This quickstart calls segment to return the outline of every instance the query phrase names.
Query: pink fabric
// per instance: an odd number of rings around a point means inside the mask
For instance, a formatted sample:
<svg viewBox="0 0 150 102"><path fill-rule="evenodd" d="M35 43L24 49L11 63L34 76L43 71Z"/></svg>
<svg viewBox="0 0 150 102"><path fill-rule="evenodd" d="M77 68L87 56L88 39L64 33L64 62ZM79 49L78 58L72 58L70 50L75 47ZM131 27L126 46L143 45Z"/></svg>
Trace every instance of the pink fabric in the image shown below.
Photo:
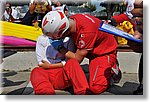
<svg viewBox="0 0 150 102"><path fill-rule="evenodd" d="M21 38L14 37L10 36L6 36L0 35L0 44L3 44L17 46L35 46L36 44L36 42L34 42Z"/></svg>

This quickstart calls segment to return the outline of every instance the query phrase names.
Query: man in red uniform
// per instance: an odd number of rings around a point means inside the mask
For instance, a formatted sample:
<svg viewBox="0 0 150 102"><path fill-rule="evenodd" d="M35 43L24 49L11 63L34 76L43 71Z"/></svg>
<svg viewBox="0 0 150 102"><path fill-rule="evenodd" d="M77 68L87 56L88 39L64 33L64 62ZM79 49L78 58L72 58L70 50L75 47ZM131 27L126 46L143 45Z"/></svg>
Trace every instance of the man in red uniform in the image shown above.
<svg viewBox="0 0 150 102"><path fill-rule="evenodd" d="M80 14L72 15L68 20L63 13L56 11L50 11L44 18L42 24L42 28L44 33L48 36L54 39L60 39L64 37L64 36L71 35L71 36L74 40L75 44L77 48L76 52L74 53L65 48L62 43L61 40L57 40L52 43L53 47L63 54L69 59L76 59L80 64L85 57L89 58L90 62L89 67L89 72L90 76L89 83L89 87L93 94L99 94L103 92L110 86L110 82L112 75L111 71L116 69L116 60L117 56L116 53L117 43L114 37L114 36L104 32L98 30L99 26L100 26L101 20L98 19L90 15L84 14ZM81 69L81 66L77 66L74 64L74 60L69 64L67 64L63 67L68 67L76 69L77 68ZM49 63L43 63L42 67L49 67ZM81 72L77 73L72 71L71 73L75 73L77 74Z"/></svg>

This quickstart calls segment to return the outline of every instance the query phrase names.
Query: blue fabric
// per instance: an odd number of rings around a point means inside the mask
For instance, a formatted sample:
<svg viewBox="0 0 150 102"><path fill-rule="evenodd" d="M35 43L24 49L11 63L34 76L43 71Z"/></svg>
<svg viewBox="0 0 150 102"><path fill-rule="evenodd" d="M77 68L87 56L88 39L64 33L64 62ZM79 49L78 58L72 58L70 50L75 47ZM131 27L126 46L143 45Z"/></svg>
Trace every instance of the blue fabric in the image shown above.
<svg viewBox="0 0 150 102"><path fill-rule="evenodd" d="M61 40L54 40L50 38L49 37L50 44L57 50L61 49L59 48L63 46L64 46L63 41Z"/></svg>

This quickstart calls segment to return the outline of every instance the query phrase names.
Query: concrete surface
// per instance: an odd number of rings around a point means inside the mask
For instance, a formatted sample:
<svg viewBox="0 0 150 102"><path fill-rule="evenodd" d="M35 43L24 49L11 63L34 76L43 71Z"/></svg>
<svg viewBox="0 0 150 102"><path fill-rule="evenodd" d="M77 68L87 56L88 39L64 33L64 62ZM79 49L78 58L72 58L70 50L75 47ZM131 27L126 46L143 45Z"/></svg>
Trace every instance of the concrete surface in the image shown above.
<svg viewBox="0 0 150 102"><path fill-rule="evenodd" d="M35 57L35 52L18 52L15 54L10 56L3 59L4 61L1 66L3 70L8 71L20 71L29 70L33 69L36 65L37 67L36 55ZM138 63L139 63L141 54L133 52L118 52L118 59L120 66L121 69L123 73L137 73ZM84 61L80 64L84 65L88 64L88 59L84 59Z"/></svg>
<svg viewBox="0 0 150 102"><path fill-rule="evenodd" d="M130 52L118 52L118 59L120 67L122 71L122 73L137 73L138 71L137 70L138 68L141 55L140 53Z"/></svg>
<svg viewBox="0 0 150 102"><path fill-rule="evenodd" d="M0 93L3 94L13 95L12 94L18 95L22 94L26 95L30 95L34 94L33 89L29 81L30 73L31 71L37 64L35 53L36 52L17 52L17 53L8 57L3 59L5 61L1 64L0 65L2 85L0 88ZM118 61L119 61L122 72L123 73L121 81L117 84L111 86L106 92L102 93L102 95L132 95L133 91L138 87L137 71L138 65L140 58L140 54L132 52L119 52L118 55ZM88 72L88 59L84 59L84 60L81 64L85 73ZM56 90L56 94L60 95L64 94L66 95L70 95L70 93L66 91Z"/></svg>
<svg viewBox="0 0 150 102"><path fill-rule="evenodd" d="M2 64L3 69L5 70L16 71L20 71L29 70L35 67L36 65L37 67L37 62L35 54L35 52L17 52L17 53L3 59L4 61Z"/></svg>
<svg viewBox="0 0 150 102"><path fill-rule="evenodd" d="M30 72L22 72L8 71L4 71L6 72L2 72L2 94L3 94L14 95L12 94L18 95L22 94L29 81Z"/></svg>
<svg viewBox="0 0 150 102"><path fill-rule="evenodd" d="M30 72L18 72L10 71L6 71L2 73L3 75L2 80L3 80L2 84L3 86L2 93L0 94L7 95L34 95L33 89L31 83L29 81ZM118 84L115 84L110 87L107 91L101 94L102 95L132 95L134 90L136 90L136 89L138 86L139 85L137 79L137 74L124 74L123 73L122 78ZM72 94L67 91L57 90L55 90L56 94L59 95L70 95Z"/></svg>

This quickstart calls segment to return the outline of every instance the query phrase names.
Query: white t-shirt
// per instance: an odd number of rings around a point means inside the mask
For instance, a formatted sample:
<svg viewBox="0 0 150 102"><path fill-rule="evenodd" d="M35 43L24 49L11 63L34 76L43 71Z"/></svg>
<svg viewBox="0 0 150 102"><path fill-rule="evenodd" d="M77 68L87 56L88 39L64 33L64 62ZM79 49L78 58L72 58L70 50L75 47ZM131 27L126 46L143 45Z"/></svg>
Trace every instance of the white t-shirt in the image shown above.
<svg viewBox="0 0 150 102"><path fill-rule="evenodd" d="M19 15L17 11L18 10L16 10L12 8L12 13L11 14L14 19L19 19ZM5 21L9 21L10 17L8 13L7 13L5 9L4 15L4 19Z"/></svg>
<svg viewBox="0 0 150 102"><path fill-rule="evenodd" d="M131 12L134 8L134 6L135 0L125 0L126 4L127 2L126 15L131 19L133 16Z"/></svg>
<svg viewBox="0 0 150 102"><path fill-rule="evenodd" d="M50 43L50 42L49 38L45 35L41 35L43 36L39 36L37 40L36 47L36 54L38 63L41 63L42 60L45 60L53 64L56 63L60 62L64 60L66 60L64 56L56 50L55 49ZM67 37L63 40L64 44L64 48L65 47L69 50L74 52L75 50L73 41L68 37Z"/></svg>

